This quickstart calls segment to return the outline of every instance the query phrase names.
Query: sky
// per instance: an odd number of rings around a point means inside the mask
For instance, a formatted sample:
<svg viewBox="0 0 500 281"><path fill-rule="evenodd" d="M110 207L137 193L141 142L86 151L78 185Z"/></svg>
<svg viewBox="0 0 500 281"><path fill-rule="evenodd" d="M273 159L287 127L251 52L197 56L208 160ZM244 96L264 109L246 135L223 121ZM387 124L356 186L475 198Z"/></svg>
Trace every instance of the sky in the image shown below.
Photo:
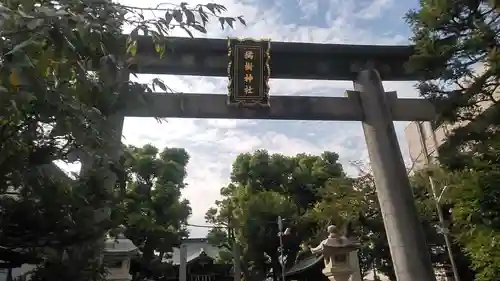
<svg viewBox="0 0 500 281"><path fill-rule="evenodd" d="M326 150L339 153L341 161L349 172L354 173L354 169L349 166L350 161L368 161L366 147L360 122L276 121L189 119L170 119L160 124L153 118L126 118L123 133L125 143L140 146L150 143L160 148L169 147L181 147L187 150L191 157L188 167L187 186L182 195L190 200L192 209L190 224L206 225L204 214L219 197L219 189L228 183L232 163L238 154L266 148L269 152L290 155L300 153L318 154ZM247 23L246 27L239 25L233 30L221 30L218 21L208 26L208 34L193 34L197 37L219 38L236 37L269 38L274 41L349 44L379 44L394 45L407 44L410 31L402 16L409 10L417 7L418 0L399 1L395 0L212 0L228 8L227 16L243 15ZM352 81L342 81L278 80L270 79L270 95L294 95L343 96L345 89L352 89ZM140 75L139 81L146 82L156 77L163 79L170 88L180 92L194 92L226 94L227 78L151 75ZM385 91L397 91L399 97L416 97L418 93L413 89L414 82L384 82ZM397 122L396 128L403 153L407 158L407 145L404 135L405 122ZM191 237L204 237L208 229L190 227ZM120 0L123 5L140 6L142 2L133 0ZM152 7L161 1L149 0L140 7ZM183 1L192 4L207 2Z"/></svg>

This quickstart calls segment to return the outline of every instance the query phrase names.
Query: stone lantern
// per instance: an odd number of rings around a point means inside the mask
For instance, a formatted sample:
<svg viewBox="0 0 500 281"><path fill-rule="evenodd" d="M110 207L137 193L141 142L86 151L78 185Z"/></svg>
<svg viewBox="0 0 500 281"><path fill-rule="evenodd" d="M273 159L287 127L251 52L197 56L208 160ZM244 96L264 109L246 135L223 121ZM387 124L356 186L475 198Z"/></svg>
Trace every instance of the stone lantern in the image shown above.
<svg viewBox="0 0 500 281"><path fill-rule="evenodd" d="M329 234L327 239L323 240L317 247L311 249L312 254L316 254L321 253L323 256L325 266L322 272L330 281L348 281L356 270L353 266L350 260L350 257L353 252L356 252L359 247L359 243L348 238L337 230L336 226L332 225L327 228Z"/></svg>
<svg viewBox="0 0 500 281"><path fill-rule="evenodd" d="M120 226L116 238L108 237L105 241L103 253L103 262L107 269L108 273L105 280L116 281L128 281L132 280L132 276L129 272L131 258L139 254L138 247L129 239L124 236L125 226Z"/></svg>

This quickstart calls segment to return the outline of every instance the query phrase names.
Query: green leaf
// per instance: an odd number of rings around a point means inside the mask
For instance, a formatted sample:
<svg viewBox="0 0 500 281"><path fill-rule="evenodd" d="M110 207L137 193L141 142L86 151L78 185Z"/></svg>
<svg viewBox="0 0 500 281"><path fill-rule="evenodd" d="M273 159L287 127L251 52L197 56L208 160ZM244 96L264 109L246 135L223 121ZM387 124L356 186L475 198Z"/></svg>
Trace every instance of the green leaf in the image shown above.
<svg viewBox="0 0 500 281"><path fill-rule="evenodd" d="M155 50L160 56L160 58L164 58L165 53L166 49L165 43L155 43Z"/></svg>
<svg viewBox="0 0 500 281"><path fill-rule="evenodd" d="M235 20L234 18L224 18L225 20L231 28L234 28L233 23Z"/></svg>
<svg viewBox="0 0 500 281"><path fill-rule="evenodd" d="M2 5L0 5L0 13L9 13L13 11L9 8Z"/></svg>
<svg viewBox="0 0 500 281"><path fill-rule="evenodd" d="M195 23L195 17L193 12L187 9L185 9L183 10L185 15L186 15L186 23L187 25L191 25L191 24Z"/></svg>
<svg viewBox="0 0 500 281"><path fill-rule="evenodd" d="M165 14L165 26L166 24L168 28L168 26L171 22L173 18L172 12L171 14L168 10Z"/></svg>
<svg viewBox="0 0 500 281"><path fill-rule="evenodd" d="M167 88L163 81L158 78L154 78L152 81L153 86L155 86L155 85L159 87L162 91L167 92Z"/></svg>
<svg viewBox="0 0 500 281"><path fill-rule="evenodd" d="M240 22L242 24L246 26L246 23L243 17L244 16L238 16L237 18Z"/></svg>
<svg viewBox="0 0 500 281"><path fill-rule="evenodd" d="M133 41L128 44L126 52L131 55L134 56L136 56L137 52L137 41Z"/></svg>
<svg viewBox="0 0 500 281"><path fill-rule="evenodd" d="M219 12L224 11L224 12L228 10L227 9L224 5L218 4L214 4L216 5L216 9L220 10L219 11Z"/></svg>
<svg viewBox="0 0 500 281"><path fill-rule="evenodd" d="M6 56L20 51L24 48L28 46L36 43L33 38L30 38L17 45L11 50L4 55Z"/></svg>
<svg viewBox="0 0 500 281"><path fill-rule="evenodd" d="M133 29L129 35L127 39L127 40L134 41L132 40L136 40L138 39L139 31L139 27L137 27Z"/></svg>
<svg viewBox="0 0 500 281"><path fill-rule="evenodd" d="M57 14L56 10L51 7L44 6L40 6L39 8L38 6L38 11L44 14L48 17L53 17L57 15Z"/></svg>
<svg viewBox="0 0 500 281"><path fill-rule="evenodd" d="M44 23L44 19L40 19L40 18L38 19L34 19L28 22L26 26L29 28L27 29L33 30L39 27Z"/></svg>
<svg viewBox="0 0 500 281"><path fill-rule="evenodd" d="M179 24L183 22L183 12L182 14L181 10L177 9L173 11L173 17Z"/></svg>
<svg viewBox="0 0 500 281"><path fill-rule="evenodd" d="M219 20L221 27L222 30L224 30L224 25L225 21L224 18L220 17Z"/></svg>
<svg viewBox="0 0 500 281"><path fill-rule="evenodd" d="M20 10L18 10L18 12L22 17L26 18L33 19L34 17L25 13L24 11Z"/></svg>
<svg viewBox="0 0 500 281"><path fill-rule="evenodd" d="M208 21L208 17L207 13L203 10L203 6L200 6L198 10L198 12L202 20L202 24L205 25Z"/></svg>
<svg viewBox="0 0 500 281"><path fill-rule="evenodd" d="M210 3L205 5L209 11L211 11L214 15L216 12L215 13L216 4L212 3Z"/></svg>
<svg viewBox="0 0 500 281"><path fill-rule="evenodd" d="M206 28L198 24L196 24L192 25L193 28L202 33L206 34L207 32Z"/></svg>

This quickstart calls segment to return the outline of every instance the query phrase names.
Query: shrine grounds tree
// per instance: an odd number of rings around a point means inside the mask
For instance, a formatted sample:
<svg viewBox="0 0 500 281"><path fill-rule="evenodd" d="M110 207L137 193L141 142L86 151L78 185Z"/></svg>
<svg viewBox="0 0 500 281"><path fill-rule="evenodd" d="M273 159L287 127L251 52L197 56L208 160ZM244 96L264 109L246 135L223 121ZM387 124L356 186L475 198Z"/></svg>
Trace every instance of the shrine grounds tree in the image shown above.
<svg viewBox="0 0 500 281"><path fill-rule="evenodd" d="M270 154L264 150L260 150L253 153L247 153L239 155L233 164L231 176L231 184L221 189L222 200L217 203L217 207L208 211L206 217L208 222L215 224L220 227L208 235L212 242L219 243L229 251L232 244L233 237L229 237L221 232L228 227L234 233L234 237L239 244L241 249L242 271L246 280L263 280L272 268L274 273L273 278L279 281L281 269L279 262L279 244L277 220L279 215L285 219L284 226L292 229L291 234L283 237L287 265L293 264L302 242L316 236L317 228L316 222L307 219L307 212L321 198L316 191L332 179L345 177L342 167L338 162L338 155L331 152L326 152L319 156L301 154L291 157L278 154Z"/></svg>
<svg viewBox="0 0 500 281"><path fill-rule="evenodd" d="M281 273L278 258L277 215L285 218L285 227L289 227L293 230L289 236L284 236L284 250L286 257L287 266L291 266L299 256L307 255L309 251L300 246L305 245L314 246L325 238L327 226L331 224L339 225L360 241L362 245L359 254L362 274L386 276L391 280L395 280L394 270L377 196L374 179L370 171L358 164L360 175L352 178L345 175L335 153L326 152L320 156L301 154L291 157L275 154L270 155L264 150L239 155L233 164L230 184L221 189L222 199L217 202L217 207L209 210L206 215L207 222L217 225L208 235L209 241L224 250L219 262L231 263L231 253L234 238L241 248L242 271L246 280L260 280L272 270ZM422 172L411 177L417 207L429 248L433 264L436 269L448 269L449 261L442 235L438 231L439 222L426 172ZM446 184L453 185L461 183L461 178L444 170L436 175L436 184L442 187ZM467 258L459 250L454 258L466 267L460 269L464 277L469 276ZM451 198L447 197L443 207L447 212L451 207ZM452 224L452 233L461 233L460 226ZM466 211L472 212L470 205ZM279 275L270 277L279 279Z"/></svg>
<svg viewBox="0 0 500 281"><path fill-rule="evenodd" d="M410 70L415 71L423 76L418 88L423 96L435 101L439 107L440 121L454 122L466 120L472 121L479 112L480 102L498 103L498 99L493 96L499 85L498 79L500 54L498 52L500 26L498 22L499 13L492 1L471 1L463 0L453 1L449 0L439 1L422 0L420 10L410 11L407 15L407 20L413 29L414 34L412 39L416 45L416 52L410 63Z"/></svg>
<svg viewBox="0 0 500 281"><path fill-rule="evenodd" d="M500 175L498 165L496 169L486 170L478 170L462 171L454 175L461 180L455 183L450 187L453 189L450 195L453 201L452 213L453 215L453 226L456 240L462 245L464 251L469 258L477 280L485 281L496 280L500 277L500 250L496 242L500 237L499 219L500 211L498 204L499 195L498 188L500 185Z"/></svg>
<svg viewBox="0 0 500 281"><path fill-rule="evenodd" d="M222 6L214 3L192 7L185 4L143 8L125 6L108 0L79 1L7 0L0 3L0 194L0 259L13 266L28 262L40 265L31 280L97 280L102 272L98 270L99 247L96 243L114 224L106 214L117 198L105 181L113 172L124 178L122 163L108 154L109 136L108 117L119 111L124 102L141 102L141 93L150 91L153 84L166 92L169 87L157 79L147 86L131 82L118 83L117 74L130 68L137 51L137 35L151 35L159 56L168 54L168 36L173 28L183 29L190 35L206 32L206 25L209 19L217 19L223 26L232 26L238 20L244 23L242 18L227 18L220 15L227 10ZM70 162L83 159L92 166L85 166L85 173L71 180L54 168L53 161L58 160ZM162 18L148 19L143 14L147 9L162 13ZM123 26L131 27L133 31L125 38L121 35ZM5 196L7 192L15 193L14 197ZM125 182L121 181L117 189L123 188Z"/></svg>
<svg viewBox="0 0 500 281"><path fill-rule="evenodd" d="M351 222L352 230L352 236L360 241L361 245L359 252L361 274L365 276L369 271L373 271L373 275L378 276L382 275L386 276L391 280L395 280L394 272L390 253L386 235L378 201L376 194L373 176L369 173L362 171L359 177L343 179L332 181L320 190L321 199L309 212L310 219L325 227L333 222L342 224L346 222ZM324 239L324 235L322 235L314 242L317 243L322 239Z"/></svg>
<svg viewBox="0 0 500 281"><path fill-rule="evenodd" d="M362 173L359 177L342 179L330 181L329 183L319 190L321 199L309 210L308 215L309 220L314 221L324 229L328 225L332 223L343 225L349 221L351 225L351 234L354 238L359 239L361 246L359 253L361 274L366 275L370 270L374 271L374 275L380 277L381 275L386 276L391 280L395 280L394 272L380 209L375 191L373 176L368 173ZM325 236L325 234L320 234L313 243L319 243Z"/></svg>
<svg viewBox="0 0 500 281"><path fill-rule="evenodd" d="M434 167L430 170L438 189L447 186L441 205L443 212L447 217L445 219L451 235L454 239L452 249L461 280L497 280L500 271L498 263L499 251L495 243L499 236L498 231L497 217L499 213L498 204L498 188L500 181L499 169L477 169L450 171L446 168ZM416 183L422 186L428 186L427 170L416 176ZM450 262L446 256L439 263L445 265Z"/></svg>
<svg viewBox="0 0 500 281"><path fill-rule="evenodd" d="M308 212L306 216L310 220L314 221L319 225L325 226L332 223L337 223L345 226L346 222L350 225L349 232L362 243L359 253L361 272L363 276L385 276L392 280L396 280L388 243L376 191L373 175L369 171L359 166L360 174L353 178L342 178L331 180L323 187L317 191L321 199ZM432 196L426 174L422 173L411 177L411 182L413 187L416 205L429 248L433 264L436 269L448 268L448 259L442 235L438 231L439 221L437 217L434 200ZM326 234L321 234L314 243L318 243Z"/></svg>
<svg viewBox="0 0 500 281"><path fill-rule="evenodd" d="M416 53L410 62L410 70L420 73L423 78L418 85L419 93L436 104L439 114L436 124L474 121L481 124L474 129L470 126L454 130L455 136L451 138L447 148L455 151L446 154L445 161L451 168L459 168L470 165L473 157L484 162L493 161L498 164L497 152L492 142L498 143L498 129L500 125L500 111L498 105L500 101L499 88L500 63L499 40L500 28L498 2L492 1L474 1L460 0L430 1L421 1L421 9L407 13L407 19L413 29L413 40L416 45ZM477 118L483 111L482 106L493 104L486 119Z"/></svg>
<svg viewBox="0 0 500 281"><path fill-rule="evenodd" d="M469 188L476 189L466 178L468 172L461 171L451 172L449 170L433 166L428 169L420 171L412 176L412 183L416 194L417 202L423 202L419 204L420 210L427 222L429 227L425 229L426 233L434 234L428 237L430 248L434 247L437 250L431 252L432 259L437 268L444 269L448 274L452 274L449 256L443 240L444 238L440 232L432 231L432 229L438 230L443 228L437 216L435 201L429 181L429 175L431 173L436 190L437 195L442 194L439 206L443 214L445 227L449 229L449 234L452 239L452 253L461 280L475 280L475 275L471 268L471 261L467 254L467 250L460 241L460 237L466 237L470 234L466 230L473 226L467 222L470 219L463 217L469 215L472 209L465 210L461 205L461 200L470 201L474 205L478 201L465 194ZM462 219L458 218L462 215Z"/></svg>
<svg viewBox="0 0 500 281"><path fill-rule="evenodd" d="M181 199L181 192L185 186L186 168L189 158L188 154L184 149L172 148L166 148L160 153L158 149L151 145L146 145L140 148L129 145L126 149L125 156L126 160L124 166L128 176L126 191L121 202L112 211L112 220L127 227L126 236L139 246L142 256L137 260L133 270L134 280L141 280L145 278L160 278L168 265L162 262L172 251L174 247L178 247L182 238L186 238L188 234L186 227L188 217L192 213L187 199Z"/></svg>
<svg viewBox="0 0 500 281"><path fill-rule="evenodd" d="M370 172L360 169L360 176L352 178L345 175L335 153L326 152L320 156L301 154L291 157L275 154L270 155L264 150L239 155L232 166L231 184L221 189L222 199L217 202L217 208L210 209L205 216L208 222L217 225L208 235L209 241L224 250L219 262L232 263L231 254L233 239L240 245L241 251L242 271L246 280L261 280L272 268L274 272L281 272L278 260L278 238L277 217L281 216L286 219L285 226L292 229L291 235L284 236L284 250L286 257L287 266L291 266L300 256L308 255L309 250L300 245L314 246L326 237L326 227L331 224L339 225L362 242L360 257L362 275L372 271L379 276L385 275L391 280L396 280L375 187L373 176ZM411 178L415 191L415 197L425 233L431 249L434 266L440 268L448 264L442 236L437 233L436 227L438 223L434 202L430 196L428 184L419 175ZM278 273L274 278L278 281L280 277Z"/></svg>
<svg viewBox="0 0 500 281"><path fill-rule="evenodd" d="M408 12L407 19L413 29L413 40L416 45L416 53L410 62L410 69L423 75L418 87L422 95L436 104L439 114L436 124L472 121L468 126L457 128L444 147L440 149L443 168L452 175L461 179L454 187L451 205L453 224L461 229L453 238L470 260L470 264L476 273L476 279L481 281L498 280L500 276L500 256L495 242L500 232L500 226L494 218L500 215L497 203L500 199L497 191L500 180L498 172L500 161L500 109L499 105L500 61L499 43L500 25L500 14L498 1L483 1L449 0L439 1L423 0L418 10ZM482 112L481 105L491 105L486 112Z"/></svg>

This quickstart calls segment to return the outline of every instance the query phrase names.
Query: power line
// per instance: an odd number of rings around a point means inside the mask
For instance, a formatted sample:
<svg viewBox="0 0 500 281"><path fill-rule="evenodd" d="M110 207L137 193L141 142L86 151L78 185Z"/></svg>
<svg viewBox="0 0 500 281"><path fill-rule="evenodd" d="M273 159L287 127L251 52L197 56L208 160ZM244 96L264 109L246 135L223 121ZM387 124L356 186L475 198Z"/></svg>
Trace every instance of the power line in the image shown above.
<svg viewBox="0 0 500 281"><path fill-rule="evenodd" d="M226 228L229 226L213 225L207 225L189 224L189 223L185 225L187 226L203 228ZM266 225L271 224L276 224L276 221L261 221L261 223ZM249 219L246 221L251 220L258 221L255 219ZM242 227L245 225L237 225L236 226ZM286 221L288 220L283 218L282 221ZM235 225L230 225L233 226Z"/></svg>
<svg viewBox="0 0 500 281"><path fill-rule="evenodd" d="M208 225L201 225L191 224L187 224L185 225L193 227L206 228L227 228L224 226Z"/></svg>

